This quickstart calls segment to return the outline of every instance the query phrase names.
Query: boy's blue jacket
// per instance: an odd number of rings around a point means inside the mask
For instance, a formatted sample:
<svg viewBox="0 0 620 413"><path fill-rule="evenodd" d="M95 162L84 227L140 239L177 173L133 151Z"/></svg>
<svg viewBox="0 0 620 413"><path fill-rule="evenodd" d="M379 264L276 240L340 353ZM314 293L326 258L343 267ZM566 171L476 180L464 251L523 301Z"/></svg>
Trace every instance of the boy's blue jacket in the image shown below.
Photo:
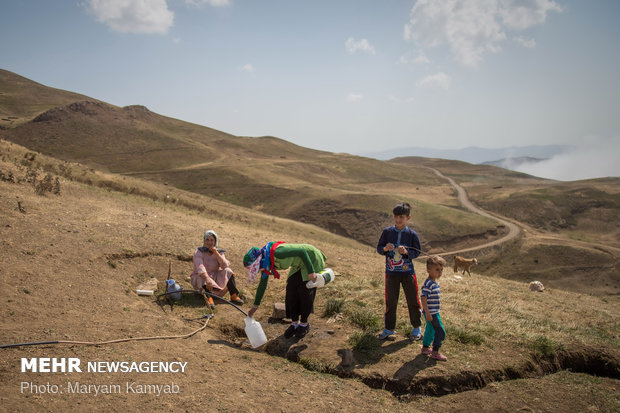
<svg viewBox="0 0 620 413"><path fill-rule="evenodd" d="M414 268L412 260L420 255L420 243L419 238L416 232L407 226L399 231L394 225L384 229L377 245L377 252L382 255L386 255L386 268L385 266L386 275L396 275L415 274ZM396 250L399 245L413 248L408 250L408 255L402 255ZM383 248L389 243L395 244L395 250L384 253Z"/></svg>

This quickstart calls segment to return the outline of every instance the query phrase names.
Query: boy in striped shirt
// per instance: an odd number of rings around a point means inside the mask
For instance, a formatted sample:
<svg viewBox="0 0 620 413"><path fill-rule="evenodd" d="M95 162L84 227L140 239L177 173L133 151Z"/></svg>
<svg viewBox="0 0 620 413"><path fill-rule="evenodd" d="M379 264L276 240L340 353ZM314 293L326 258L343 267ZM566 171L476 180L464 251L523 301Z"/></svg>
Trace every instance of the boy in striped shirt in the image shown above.
<svg viewBox="0 0 620 413"><path fill-rule="evenodd" d="M423 338L423 346L420 354L429 355L433 359L441 361L446 361L447 359L439 350L446 335L445 330L440 317L440 289L438 281L442 274L443 268L447 264L444 259L436 255L427 258L427 268L428 276L423 285L421 291L421 302L426 321L426 326ZM432 351L430 347L432 343Z"/></svg>

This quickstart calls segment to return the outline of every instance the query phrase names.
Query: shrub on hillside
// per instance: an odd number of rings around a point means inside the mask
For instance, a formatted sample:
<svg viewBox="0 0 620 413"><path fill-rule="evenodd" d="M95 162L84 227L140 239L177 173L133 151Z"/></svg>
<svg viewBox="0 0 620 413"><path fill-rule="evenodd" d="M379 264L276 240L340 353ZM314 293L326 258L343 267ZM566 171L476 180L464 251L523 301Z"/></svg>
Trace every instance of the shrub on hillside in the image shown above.
<svg viewBox="0 0 620 413"><path fill-rule="evenodd" d="M325 308L323 313L323 317L330 317L337 314L342 312L345 303L345 299L329 298L326 303Z"/></svg>
<svg viewBox="0 0 620 413"><path fill-rule="evenodd" d="M452 339L461 343L466 344L481 345L485 340L481 334L468 331L459 327L451 326L446 327L446 334Z"/></svg>
<svg viewBox="0 0 620 413"><path fill-rule="evenodd" d="M381 323L379 318L376 314L365 308L355 308L349 312L348 316L351 322L366 331L367 330L371 331L376 330L380 327Z"/></svg>
<svg viewBox="0 0 620 413"><path fill-rule="evenodd" d="M359 352L368 357L372 356L376 356L382 345L373 332L369 331L365 331L361 332L357 332L353 333L349 339L349 344L351 344L353 350Z"/></svg>

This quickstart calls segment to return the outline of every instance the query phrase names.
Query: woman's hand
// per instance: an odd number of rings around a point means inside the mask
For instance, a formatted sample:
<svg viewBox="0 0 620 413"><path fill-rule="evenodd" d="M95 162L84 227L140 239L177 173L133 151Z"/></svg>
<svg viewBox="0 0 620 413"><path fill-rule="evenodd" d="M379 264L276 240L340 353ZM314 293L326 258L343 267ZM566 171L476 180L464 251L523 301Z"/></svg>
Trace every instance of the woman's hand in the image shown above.
<svg viewBox="0 0 620 413"><path fill-rule="evenodd" d="M313 282L316 282L317 276L317 274L315 273L309 273L308 276L309 280Z"/></svg>
<svg viewBox="0 0 620 413"><path fill-rule="evenodd" d="M425 313L425 317L428 322L432 322L432 318L433 318L431 314Z"/></svg>
<svg viewBox="0 0 620 413"><path fill-rule="evenodd" d="M258 307L259 306L255 305L248 311L248 316L253 318L255 312L257 311Z"/></svg>

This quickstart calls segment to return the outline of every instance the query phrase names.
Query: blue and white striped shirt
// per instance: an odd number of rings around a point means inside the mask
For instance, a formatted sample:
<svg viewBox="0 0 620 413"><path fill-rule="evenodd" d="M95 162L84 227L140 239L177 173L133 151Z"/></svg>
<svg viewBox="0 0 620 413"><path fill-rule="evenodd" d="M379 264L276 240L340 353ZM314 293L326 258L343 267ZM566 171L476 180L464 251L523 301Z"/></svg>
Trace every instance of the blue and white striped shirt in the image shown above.
<svg viewBox="0 0 620 413"><path fill-rule="evenodd" d="M430 315L440 313L440 288L438 283L434 281L429 278L427 278L424 283L421 290L421 294L426 297L428 307Z"/></svg>

